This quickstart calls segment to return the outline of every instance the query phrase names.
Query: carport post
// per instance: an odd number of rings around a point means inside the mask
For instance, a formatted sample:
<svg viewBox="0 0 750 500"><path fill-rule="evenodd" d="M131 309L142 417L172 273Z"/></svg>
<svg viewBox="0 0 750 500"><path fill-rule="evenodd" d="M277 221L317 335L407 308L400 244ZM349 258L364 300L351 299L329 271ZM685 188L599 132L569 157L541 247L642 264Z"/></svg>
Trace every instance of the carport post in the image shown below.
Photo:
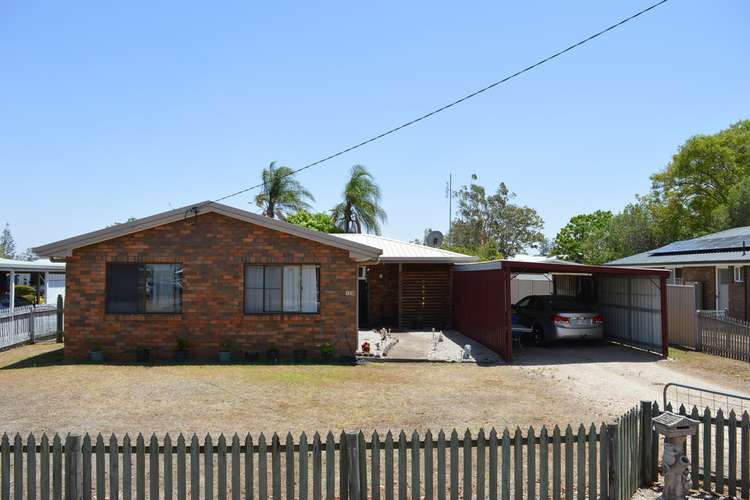
<svg viewBox="0 0 750 500"><path fill-rule="evenodd" d="M662 353L664 357L668 356L669 345L668 324L668 311L667 288L667 279L663 274L660 278L661 320Z"/></svg>
<svg viewBox="0 0 750 500"><path fill-rule="evenodd" d="M512 362L513 356L512 325L511 283L511 269L503 269L501 275L505 292L504 297L504 302L505 304L503 318L504 331L501 333L503 341L503 356L508 363Z"/></svg>

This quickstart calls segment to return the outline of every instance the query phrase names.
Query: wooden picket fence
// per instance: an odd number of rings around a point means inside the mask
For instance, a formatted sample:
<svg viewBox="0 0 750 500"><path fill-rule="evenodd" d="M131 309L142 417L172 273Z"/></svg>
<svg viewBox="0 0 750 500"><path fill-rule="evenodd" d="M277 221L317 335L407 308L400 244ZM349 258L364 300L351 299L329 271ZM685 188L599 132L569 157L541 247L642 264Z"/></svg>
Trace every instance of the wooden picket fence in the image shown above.
<svg viewBox="0 0 750 500"><path fill-rule="evenodd" d="M727 413L720 408L714 411L707 407L702 410L695 406L689 411L684 405L680 405L676 412L701 422L698 433L687 440L687 454L690 458L692 487L716 494L746 499L750 498L750 416L746 410L738 416L733 409ZM654 440L653 456L660 456L659 440ZM654 403L654 415L660 414L658 404ZM673 411L672 403L667 403L666 411Z"/></svg>
<svg viewBox="0 0 750 500"><path fill-rule="evenodd" d="M121 500L235 500L246 499L361 500L490 498L501 499L539 498L543 499L630 498L640 482L638 459L643 444L639 439L641 424L643 410L637 407L610 425L571 427L522 431L518 429L477 433L439 432L386 434L383 438L375 431L368 440L363 433L314 434L311 442L303 432L296 441L290 433L282 440L277 434L226 438L222 434L216 442L209 434L201 442L196 435L145 439L141 434L133 442L129 436L69 436L14 437L3 436L0 446L0 500Z"/></svg>
<svg viewBox="0 0 750 500"><path fill-rule="evenodd" d="M732 318L725 315L719 315L711 311L698 311L697 316L699 337L699 349L707 353L750 362L750 322Z"/></svg>
<svg viewBox="0 0 750 500"><path fill-rule="evenodd" d="M59 323L58 312L62 312L54 305L40 305L32 306L17 307L12 311L8 309L0 309L0 349L6 348L44 338L51 337L57 335Z"/></svg>

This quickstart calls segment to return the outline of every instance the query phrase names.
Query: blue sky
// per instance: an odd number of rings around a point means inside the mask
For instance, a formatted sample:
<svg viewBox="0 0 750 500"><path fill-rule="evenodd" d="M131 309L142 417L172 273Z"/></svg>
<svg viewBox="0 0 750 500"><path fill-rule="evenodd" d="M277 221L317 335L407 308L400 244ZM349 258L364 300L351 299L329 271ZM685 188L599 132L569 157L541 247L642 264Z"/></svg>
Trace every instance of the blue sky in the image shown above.
<svg viewBox="0 0 750 500"><path fill-rule="evenodd" d="M99 228L109 224L220 196L258 182L260 170L273 160L296 168L421 114L521 68L648 5L645 1L413 2L225 2L213 4L182 2L28 2L6 0L0 4L0 158L1 184L0 223L10 222L19 250ZM407 240L422 234L424 228L447 229L445 182L452 171L455 184L468 183L473 172L488 187L505 181L521 203L537 208L545 221L545 233L551 237L573 215L598 209L617 210L650 187L649 175L663 167L685 139L694 134L714 132L750 115L750 31L750 4L743 0L672 0L651 13L570 54L416 126L303 173L299 178L317 197L316 209L328 209L338 201L347 170L356 162L371 168L382 188L389 219L383 234ZM228 200L234 206L255 210L250 194Z"/></svg>

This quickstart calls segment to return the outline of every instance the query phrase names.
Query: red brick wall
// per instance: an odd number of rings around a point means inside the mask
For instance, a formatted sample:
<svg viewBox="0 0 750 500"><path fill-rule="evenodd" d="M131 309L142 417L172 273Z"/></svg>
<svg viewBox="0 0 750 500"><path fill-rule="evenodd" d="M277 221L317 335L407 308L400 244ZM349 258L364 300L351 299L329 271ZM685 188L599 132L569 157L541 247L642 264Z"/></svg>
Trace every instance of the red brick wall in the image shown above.
<svg viewBox="0 0 750 500"><path fill-rule="evenodd" d="M744 266L744 277L745 281L738 283L734 281L734 274L733 270L730 277L729 292L729 314L731 317L740 319L747 320L747 302L748 298L746 292L748 267Z"/></svg>
<svg viewBox="0 0 750 500"><path fill-rule="evenodd" d="M231 342L234 357L240 359L247 352L264 352L272 347L279 348L283 357L291 357L293 349L305 348L310 358L319 358L321 344L329 342L335 346L337 355L353 355L357 342L356 305L357 265L346 251L213 213L209 213L75 250L67 262L67 284L65 324L65 357L72 360L85 360L91 347L100 347L109 360L134 360L137 345L150 348L152 359L173 360L177 339L185 336L190 344L188 358L215 359L223 340ZM105 313L105 271L107 262L182 262L184 275L182 314L132 315L114 315ZM320 314L244 314L244 265L252 263L297 263L320 264Z"/></svg>
<svg viewBox="0 0 750 500"><path fill-rule="evenodd" d="M702 307L705 309L714 309L716 306L716 270L714 266L707 266L703 267L686 267L682 268L682 278L684 282L694 281L703 283L703 303Z"/></svg>

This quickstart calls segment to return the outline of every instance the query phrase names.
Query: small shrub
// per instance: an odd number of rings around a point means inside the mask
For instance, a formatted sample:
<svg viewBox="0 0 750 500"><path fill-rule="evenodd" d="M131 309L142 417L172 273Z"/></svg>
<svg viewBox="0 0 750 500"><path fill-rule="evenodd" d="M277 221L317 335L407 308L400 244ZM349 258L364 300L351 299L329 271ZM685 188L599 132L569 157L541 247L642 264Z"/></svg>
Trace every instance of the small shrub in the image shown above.
<svg viewBox="0 0 750 500"><path fill-rule="evenodd" d="M280 359L280 352L278 348L274 346L274 347L269 348L266 352L266 360L273 363L278 363Z"/></svg>
<svg viewBox="0 0 750 500"><path fill-rule="evenodd" d="M336 351L332 343L326 342L321 345L320 349L321 359L325 361L330 361L334 359Z"/></svg>

